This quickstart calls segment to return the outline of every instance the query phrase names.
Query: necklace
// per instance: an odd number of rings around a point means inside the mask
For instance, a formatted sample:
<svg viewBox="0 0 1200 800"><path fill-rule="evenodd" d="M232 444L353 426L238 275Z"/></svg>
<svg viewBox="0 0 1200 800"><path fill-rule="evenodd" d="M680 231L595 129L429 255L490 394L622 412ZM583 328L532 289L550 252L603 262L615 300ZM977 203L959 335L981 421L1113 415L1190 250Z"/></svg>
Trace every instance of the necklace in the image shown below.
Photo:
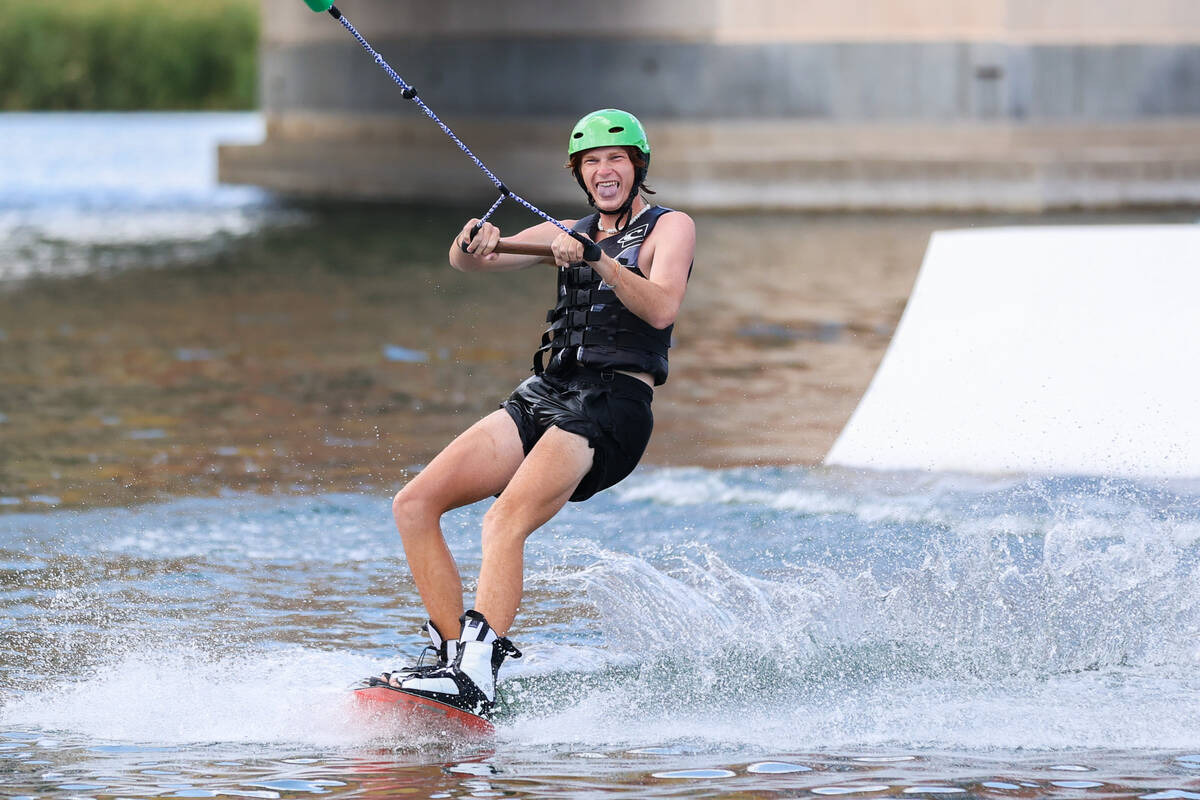
<svg viewBox="0 0 1200 800"><path fill-rule="evenodd" d="M651 207L648 203L643 206L643 208L631 217L628 223L624 227L631 225L646 211ZM597 223L598 231L608 234L613 234L618 233L620 229L616 228L607 228L602 225L598 218Z"/></svg>

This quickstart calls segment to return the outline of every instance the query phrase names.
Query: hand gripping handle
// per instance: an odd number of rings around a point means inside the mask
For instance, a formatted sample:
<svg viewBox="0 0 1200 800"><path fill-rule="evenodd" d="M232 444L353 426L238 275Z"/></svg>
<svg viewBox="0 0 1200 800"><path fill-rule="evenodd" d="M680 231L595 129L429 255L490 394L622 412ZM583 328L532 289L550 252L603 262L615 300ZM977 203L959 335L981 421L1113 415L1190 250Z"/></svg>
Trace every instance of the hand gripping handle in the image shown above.
<svg viewBox="0 0 1200 800"><path fill-rule="evenodd" d="M569 235L584 245L583 260L587 262L595 262L601 260L602 252L600 246L583 235L575 231L570 231Z"/></svg>
<svg viewBox="0 0 1200 800"><path fill-rule="evenodd" d="M461 241L459 242L461 250L465 253L468 252L470 244L478 233L483 225L483 221L479 221L476 225L472 227L469 238L465 241ZM501 252L498 248L497 252Z"/></svg>
<svg viewBox="0 0 1200 800"><path fill-rule="evenodd" d="M552 248L548 245L520 243L505 239L500 239L494 252L504 254L513 254L537 256L547 258L553 258ZM602 252L598 244L575 232L571 232L572 237L584 244L584 250L583 257L585 261L594 262L600 260ZM470 238L466 241L459 241L460 248L467 253L470 242L481 228L482 222L472 228Z"/></svg>

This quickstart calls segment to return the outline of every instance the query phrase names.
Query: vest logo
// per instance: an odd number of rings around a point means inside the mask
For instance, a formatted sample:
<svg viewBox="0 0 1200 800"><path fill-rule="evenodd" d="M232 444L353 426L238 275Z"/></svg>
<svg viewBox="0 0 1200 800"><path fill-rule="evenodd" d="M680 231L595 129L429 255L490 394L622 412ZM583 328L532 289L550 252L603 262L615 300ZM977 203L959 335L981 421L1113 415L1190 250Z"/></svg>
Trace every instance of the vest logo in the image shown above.
<svg viewBox="0 0 1200 800"><path fill-rule="evenodd" d="M645 238L648 228L648 224L644 224L628 231L617 240L618 245L624 248L634 244L639 243Z"/></svg>

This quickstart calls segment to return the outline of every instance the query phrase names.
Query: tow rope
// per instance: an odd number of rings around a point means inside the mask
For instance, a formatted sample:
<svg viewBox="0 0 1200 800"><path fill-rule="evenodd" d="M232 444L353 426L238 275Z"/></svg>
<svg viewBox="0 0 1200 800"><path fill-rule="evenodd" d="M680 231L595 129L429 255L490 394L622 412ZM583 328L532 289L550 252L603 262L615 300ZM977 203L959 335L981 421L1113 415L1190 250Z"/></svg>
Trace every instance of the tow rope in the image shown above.
<svg viewBox="0 0 1200 800"><path fill-rule="evenodd" d="M500 193L498 198L473 228L471 234L472 241L482 226L496 211L506 199L512 199L536 215L551 223L584 245L584 261L597 261L601 256L600 246L573 230L509 189L434 112L419 96L416 88L406 82L351 24L331 0L305 0L306 4L316 13L328 13L339 22L402 90L402 96L414 102L463 152L487 177L495 186ZM460 242L462 249L467 250L468 242Z"/></svg>

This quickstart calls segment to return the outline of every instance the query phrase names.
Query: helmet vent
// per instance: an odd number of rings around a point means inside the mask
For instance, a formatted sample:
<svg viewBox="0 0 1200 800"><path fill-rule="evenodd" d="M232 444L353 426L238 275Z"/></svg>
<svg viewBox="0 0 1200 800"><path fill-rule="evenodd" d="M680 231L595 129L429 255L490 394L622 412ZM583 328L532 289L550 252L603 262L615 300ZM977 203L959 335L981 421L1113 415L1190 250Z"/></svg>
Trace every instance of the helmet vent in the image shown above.
<svg viewBox="0 0 1200 800"><path fill-rule="evenodd" d="M576 132L572 135L574 139L578 139L583 138L584 133L580 132Z"/></svg>
<svg viewBox="0 0 1200 800"><path fill-rule="evenodd" d="M626 129L622 126L615 126L610 128L609 128L608 132L612 134L623 132Z"/></svg>

